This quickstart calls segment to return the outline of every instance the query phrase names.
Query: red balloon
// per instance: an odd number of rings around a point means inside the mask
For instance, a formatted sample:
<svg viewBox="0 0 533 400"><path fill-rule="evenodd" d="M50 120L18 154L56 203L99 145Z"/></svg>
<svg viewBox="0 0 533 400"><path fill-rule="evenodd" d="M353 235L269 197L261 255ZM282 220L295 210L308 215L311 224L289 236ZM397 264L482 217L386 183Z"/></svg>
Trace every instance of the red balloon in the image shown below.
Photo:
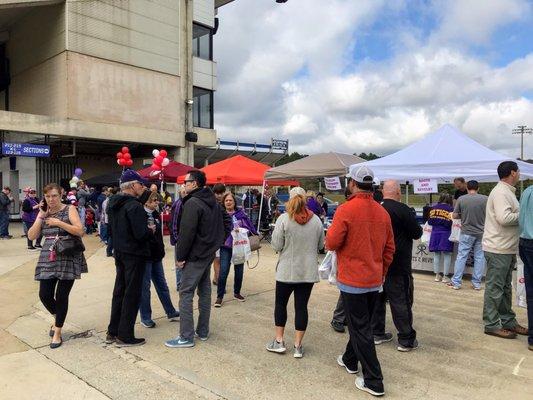
<svg viewBox="0 0 533 400"><path fill-rule="evenodd" d="M163 157L164 158L166 158L168 154L166 150L160 150L160 151L159 155Z"/></svg>
<svg viewBox="0 0 533 400"><path fill-rule="evenodd" d="M125 153L123 156L124 159L127 160L131 160L131 154L129 153Z"/></svg>
<svg viewBox="0 0 533 400"><path fill-rule="evenodd" d="M153 158L152 163L153 166L157 166L156 158Z"/></svg>
<svg viewBox="0 0 533 400"><path fill-rule="evenodd" d="M120 165L123 166L127 165L126 164L126 162L127 160L123 158L122 158L118 161L120 161Z"/></svg>
<svg viewBox="0 0 533 400"><path fill-rule="evenodd" d="M120 165L121 165L120 159L117 159L117 164Z"/></svg>
<svg viewBox="0 0 533 400"><path fill-rule="evenodd" d="M124 161L126 161L126 166L131 166L133 165L133 161L132 159L128 159Z"/></svg>
<svg viewBox="0 0 533 400"><path fill-rule="evenodd" d="M116 158L119 159L123 157L123 153L122 152L118 152L116 155Z"/></svg>
<svg viewBox="0 0 533 400"><path fill-rule="evenodd" d="M129 153L129 148L125 146L124 147L123 146L121 150L122 152L123 153Z"/></svg>
<svg viewBox="0 0 533 400"><path fill-rule="evenodd" d="M156 165L161 166L164 159L165 158L160 155L158 156L154 159Z"/></svg>

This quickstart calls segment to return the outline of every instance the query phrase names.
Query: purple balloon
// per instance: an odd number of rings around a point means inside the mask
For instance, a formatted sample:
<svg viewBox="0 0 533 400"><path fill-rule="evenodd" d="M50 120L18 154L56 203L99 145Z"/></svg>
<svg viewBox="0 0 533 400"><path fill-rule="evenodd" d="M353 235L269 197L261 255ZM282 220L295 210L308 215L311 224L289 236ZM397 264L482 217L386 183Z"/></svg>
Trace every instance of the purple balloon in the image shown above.
<svg viewBox="0 0 533 400"><path fill-rule="evenodd" d="M76 168L74 173L76 177L77 175L78 179L82 174L83 172L81 168Z"/></svg>

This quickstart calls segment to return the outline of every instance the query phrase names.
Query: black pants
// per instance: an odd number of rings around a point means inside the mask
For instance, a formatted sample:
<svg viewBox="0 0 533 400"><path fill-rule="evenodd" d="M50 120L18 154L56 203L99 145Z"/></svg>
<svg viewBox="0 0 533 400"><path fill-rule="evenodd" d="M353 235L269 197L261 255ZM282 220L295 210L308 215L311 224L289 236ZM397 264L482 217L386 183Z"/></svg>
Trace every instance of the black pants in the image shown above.
<svg viewBox="0 0 533 400"><path fill-rule="evenodd" d="M416 338L416 332L413 328L413 316L412 312L413 298L413 277L410 275L387 275L383 288L383 292L379 294L374 311L372 322L373 335L383 335L385 331L386 303L388 299L394 324L398 332L398 343L404 346L412 346Z"/></svg>
<svg viewBox="0 0 533 400"><path fill-rule="evenodd" d="M357 370L358 362L361 362L365 385L371 389L380 392L384 391L383 382L383 378L379 361L376 353L371 325L371 320L372 316L378 296L378 291L361 294L353 294L342 292L345 311L350 338L343 356L343 361L348 368L352 370Z"/></svg>
<svg viewBox="0 0 533 400"><path fill-rule="evenodd" d="M124 341L128 341L134 338L134 326L139 308L142 290L142 285L146 260L144 257L127 254L115 251L116 278L113 293L110 323L108 327L108 333L115 336Z"/></svg>
<svg viewBox="0 0 533 400"><path fill-rule="evenodd" d="M55 326L61 328L63 325L68 311L69 295L74 283L74 280L60 280L56 278L40 280L39 298L47 310L53 315L55 315Z"/></svg>
<svg viewBox="0 0 533 400"><path fill-rule="evenodd" d="M295 329L298 331L305 331L308 323L308 313L307 306L314 283L287 283L276 281L275 306L275 310L274 314L275 320L275 326L281 327L285 327L287 319L287 305L292 292L294 292L295 322Z"/></svg>
<svg viewBox="0 0 533 400"><path fill-rule="evenodd" d="M337 304L333 314L332 322L336 322L341 324L346 325L346 320L343 301L342 299L342 295L340 292Z"/></svg>

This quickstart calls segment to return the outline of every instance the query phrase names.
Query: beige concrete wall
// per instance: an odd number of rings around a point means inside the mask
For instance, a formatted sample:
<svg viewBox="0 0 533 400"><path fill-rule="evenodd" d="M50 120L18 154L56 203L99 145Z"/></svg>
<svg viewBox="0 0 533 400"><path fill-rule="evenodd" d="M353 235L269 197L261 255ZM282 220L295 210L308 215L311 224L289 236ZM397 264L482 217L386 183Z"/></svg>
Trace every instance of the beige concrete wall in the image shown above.
<svg viewBox="0 0 533 400"><path fill-rule="evenodd" d="M214 0L193 0L193 19L194 21L210 27L214 27L215 7Z"/></svg>
<svg viewBox="0 0 533 400"><path fill-rule="evenodd" d="M172 131L180 131L180 108L181 102L179 77L74 53L68 51L68 117L73 119L144 127Z"/></svg>
<svg viewBox="0 0 533 400"><path fill-rule="evenodd" d="M179 75L179 42L180 0L152 0L148 1L130 0L87 0L81 1L67 0L67 48L72 51L170 74Z"/></svg>
<svg viewBox="0 0 533 400"><path fill-rule="evenodd" d="M52 116L62 118L67 118L67 84L66 51L60 54L46 60L37 65L18 74L13 77L10 88L10 111L33 114Z"/></svg>
<svg viewBox="0 0 533 400"><path fill-rule="evenodd" d="M202 59L201 58L193 57L193 86L194 86L210 90L216 90L217 82L217 66L216 62L211 61Z"/></svg>
<svg viewBox="0 0 533 400"><path fill-rule="evenodd" d="M9 40L7 46L7 52L10 59L11 73L13 78L29 69L65 51L66 45L64 4L50 6L42 7L35 7L15 24L11 27Z"/></svg>

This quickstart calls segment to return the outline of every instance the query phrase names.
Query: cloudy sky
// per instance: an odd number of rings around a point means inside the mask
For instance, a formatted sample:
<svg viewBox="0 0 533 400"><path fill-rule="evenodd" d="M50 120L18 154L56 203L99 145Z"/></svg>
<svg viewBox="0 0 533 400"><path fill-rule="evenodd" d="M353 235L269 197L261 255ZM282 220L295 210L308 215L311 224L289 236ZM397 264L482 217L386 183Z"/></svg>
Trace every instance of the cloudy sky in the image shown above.
<svg viewBox="0 0 533 400"><path fill-rule="evenodd" d="M450 123L489 147L512 156L519 157L520 139L510 131L519 124L533 125L533 2L529 0L292 0L280 5L273 0L237 0L219 10L220 28L214 39L215 57L218 63L218 88L215 99L215 126L222 139L269 142L271 137L289 139L290 150L308 154L332 150L354 153L369 152L385 155L402 148L446 123ZM526 138L525 158L533 158L533 134Z"/></svg>

